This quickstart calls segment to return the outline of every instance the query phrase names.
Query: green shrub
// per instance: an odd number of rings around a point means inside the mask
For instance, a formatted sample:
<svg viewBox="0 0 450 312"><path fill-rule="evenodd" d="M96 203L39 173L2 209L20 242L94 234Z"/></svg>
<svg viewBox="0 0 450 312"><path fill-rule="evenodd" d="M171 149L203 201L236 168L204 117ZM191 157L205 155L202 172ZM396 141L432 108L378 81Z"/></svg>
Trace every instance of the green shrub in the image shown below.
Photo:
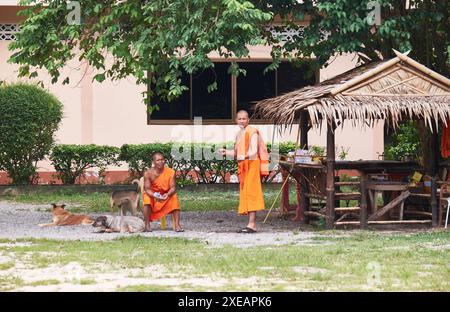
<svg viewBox="0 0 450 312"><path fill-rule="evenodd" d="M385 145L385 160L403 160L406 158L415 158L416 160L421 153L421 146L418 131L414 121L409 121L400 125L398 130L391 136L391 141Z"/></svg>
<svg viewBox="0 0 450 312"><path fill-rule="evenodd" d="M53 136L58 127L63 115L63 106L58 99L46 91L36 85L22 84L14 84L10 85L2 84L0 88L0 170L7 171L14 184L25 184L32 183L36 175L36 163L44 158L49 152L54 142Z"/></svg>
<svg viewBox="0 0 450 312"><path fill-rule="evenodd" d="M50 156L52 163L55 168L60 179L66 184L74 184L79 177L88 169L96 167L100 169L100 171L104 171L108 165L113 165L117 164L117 157L119 153L119 148L110 146L100 146L91 144L89 145L58 145L54 147Z"/></svg>
<svg viewBox="0 0 450 312"><path fill-rule="evenodd" d="M177 172L177 180L183 181L183 184L188 184L191 179L190 174L195 174L197 183L217 183L219 180L225 184L227 175L232 175L237 173L237 164L234 160L222 159L205 159L205 155L194 155L199 151L208 152L215 155L218 148L224 147L231 148L232 144L228 143L164 143L140 144L136 145L126 144L121 147L119 159L126 162L128 164L131 177L134 178L141 177L147 169L151 167L151 156L153 152L160 151L165 155L167 165ZM185 147L190 151L185 153L191 157L180 159L171 153L179 146L178 153L183 154ZM295 143L289 142L280 144L280 151L287 151L294 147ZM267 149L270 151L270 144Z"/></svg>
<svg viewBox="0 0 450 312"><path fill-rule="evenodd" d="M119 160L127 163L129 167L129 171L132 178L137 178L142 177L147 169L151 167L152 161L151 157L154 152L158 151L164 154L167 161L167 165L172 168L173 164L171 154L172 143L153 143L151 144L126 144L122 145L120 149Z"/></svg>

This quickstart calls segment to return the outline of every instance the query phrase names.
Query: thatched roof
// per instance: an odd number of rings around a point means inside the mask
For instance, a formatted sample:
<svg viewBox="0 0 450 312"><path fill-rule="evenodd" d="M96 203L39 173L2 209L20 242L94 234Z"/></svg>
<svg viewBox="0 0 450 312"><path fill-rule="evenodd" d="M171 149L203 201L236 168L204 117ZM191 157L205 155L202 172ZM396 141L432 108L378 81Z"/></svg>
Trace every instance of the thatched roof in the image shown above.
<svg viewBox="0 0 450 312"><path fill-rule="evenodd" d="M396 51L397 56L391 60L371 63L361 66L313 86L309 86L277 97L263 100L256 103L255 108L255 115L281 125L289 125L298 122L301 110L306 110L309 114L310 123L314 126L319 125L323 119L330 123L343 124L343 120L348 120L354 124L365 125L371 125L379 119L384 119L395 127L403 119L424 119L427 125L442 122L446 124L450 117L450 80L418 63L403 54Z"/></svg>

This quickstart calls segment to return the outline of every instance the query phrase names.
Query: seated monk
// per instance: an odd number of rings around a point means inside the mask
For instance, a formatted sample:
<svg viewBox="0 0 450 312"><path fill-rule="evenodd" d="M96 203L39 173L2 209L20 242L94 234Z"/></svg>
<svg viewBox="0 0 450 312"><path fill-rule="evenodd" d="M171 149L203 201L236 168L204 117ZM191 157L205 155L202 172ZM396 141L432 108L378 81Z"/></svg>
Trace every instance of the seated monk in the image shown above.
<svg viewBox="0 0 450 312"><path fill-rule="evenodd" d="M151 231L150 226L150 221L158 220L168 214L173 213L174 230L177 232L184 232L180 225L180 204L176 193L175 172L174 170L165 166L165 159L163 154L159 152L155 152L152 156L153 167L146 171L144 175L143 211L144 213L145 231Z"/></svg>

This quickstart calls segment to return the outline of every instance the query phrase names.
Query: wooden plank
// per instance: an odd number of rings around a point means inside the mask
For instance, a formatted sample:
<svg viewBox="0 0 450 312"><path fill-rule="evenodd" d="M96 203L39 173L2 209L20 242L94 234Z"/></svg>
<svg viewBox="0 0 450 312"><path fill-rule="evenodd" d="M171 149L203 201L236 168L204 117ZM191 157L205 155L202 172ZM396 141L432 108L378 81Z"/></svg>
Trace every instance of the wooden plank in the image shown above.
<svg viewBox="0 0 450 312"><path fill-rule="evenodd" d="M405 209L404 214L417 215L419 215L426 216L431 218L432 217L432 213L423 211L411 210L406 210Z"/></svg>
<svg viewBox="0 0 450 312"><path fill-rule="evenodd" d="M361 193L359 192L350 192L348 193L335 193L335 199L344 200L355 200L360 199L361 195Z"/></svg>
<svg viewBox="0 0 450 312"><path fill-rule="evenodd" d="M358 186L362 183L360 182L335 182L335 186Z"/></svg>
<svg viewBox="0 0 450 312"><path fill-rule="evenodd" d="M360 209L362 208L354 206L356 207L343 207L335 208L335 211L338 212L345 212L360 211Z"/></svg>
<svg viewBox="0 0 450 312"><path fill-rule="evenodd" d="M371 216L370 216L368 220L371 221L373 221L377 219L385 213L391 209L395 207L405 200L410 194L410 192L408 191L404 191L397 197L389 203L382 208L377 211Z"/></svg>
<svg viewBox="0 0 450 312"><path fill-rule="evenodd" d="M431 194L419 193L411 193L410 196L415 197L427 198L431 198Z"/></svg>
<svg viewBox="0 0 450 312"><path fill-rule="evenodd" d="M424 224L431 223L431 220L401 220L403 221L395 220L384 220L382 221L368 221L368 224Z"/></svg>
<svg viewBox="0 0 450 312"><path fill-rule="evenodd" d="M366 189L367 188L368 190L381 191L404 191L408 189L408 185L406 184L400 184L402 185L396 184L377 184L367 183Z"/></svg>
<svg viewBox="0 0 450 312"><path fill-rule="evenodd" d="M387 220L385 221L368 221L369 226L370 225L383 224L427 224L431 223L431 220L405 220L401 221L397 220ZM335 225L358 225L361 223L358 221L342 221L338 222L335 222Z"/></svg>
<svg viewBox="0 0 450 312"><path fill-rule="evenodd" d="M333 223L337 226L338 225L359 225L360 223L360 221L341 221Z"/></svg>

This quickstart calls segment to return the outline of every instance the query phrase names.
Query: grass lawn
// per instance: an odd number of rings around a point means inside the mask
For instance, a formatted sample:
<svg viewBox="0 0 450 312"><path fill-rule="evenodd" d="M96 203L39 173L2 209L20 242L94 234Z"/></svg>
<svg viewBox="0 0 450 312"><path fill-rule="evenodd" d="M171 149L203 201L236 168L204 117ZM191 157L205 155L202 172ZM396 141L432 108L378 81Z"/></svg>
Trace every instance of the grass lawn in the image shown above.
<svg viewBox="0 0 450 312"><path fill-rule="evenodd" d="M20 195L16 196L2 196L0 199L16 202L39 204L62 203L66 203L70 211L77 212L105 212L109 211L109 193L101 193L83 194L75 193L65 190L64 192L49 194ZM215 191L211 192L203 191L195 191L195 192L178 189L178 194L181 206L183 211L209 211L213 210L230 211L236 211L239 201L239 191ZM268 189L264 190L265 204L269 209L279 192L277 189ZM291 189L291 201L295 200L295 191ZM281 195L277 199L275 207L279 207ZM50 204L48 209L50 210Z"/></svg>
<svg viewBox="0 0 450 312"><path fill-rule="evenodd" d="M245 248L241 249L230 246L212 248L202 242L176 238L147 238L138 236L110 241L70 241L36 240L0 241L0 254L2 258L9 257L15 261L0 267L0 291L15 290L24 287L61 287L68 284L100 290L139 291L206 291L292 291L315 290L356 291L403 291L407 290L430 291L450 291L450 265L448 261L450 254L450 231L438 231L409 234L374 233L367 231L350 234L342 231L325 232L316 237L313 244Z"/></svg>
<svg viewBox="0 0 450 312"><path fill-rule="evenodd" d="M399 232L349 231L315 231L312 243L297 245L277 245L240 248L231 246L213 247L202 241L174 238L133 236L109 241L62 241L38 239L0 240L0 291L23 290L112 291L308 291L450 291L450 231L431 230L426 232L404 233ZM1 197L12 201L39 204L48 204L54 202L65 202L72 211L104 212L109 210L108 194L102 193L86 194L65 194ZM180 200L184 211L236 210L238 202L238 192L190 192L179 190ZM278 194L278 190L265 190L265 199L268 209Z"/></svg>

